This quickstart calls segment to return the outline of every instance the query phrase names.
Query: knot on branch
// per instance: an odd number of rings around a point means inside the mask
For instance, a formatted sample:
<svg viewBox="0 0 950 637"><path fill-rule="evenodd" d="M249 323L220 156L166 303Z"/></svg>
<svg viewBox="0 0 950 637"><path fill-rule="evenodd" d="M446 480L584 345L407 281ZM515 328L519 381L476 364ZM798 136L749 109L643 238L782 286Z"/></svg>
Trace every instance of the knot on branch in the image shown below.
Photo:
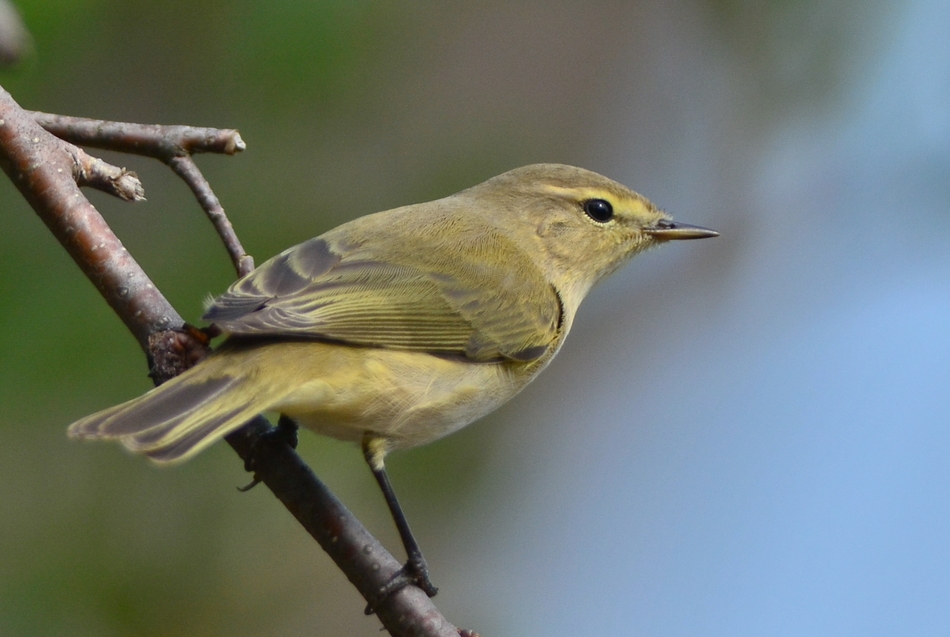
<svg viewBox="0 0 950 637"><path fill-rule="evenodd" d="M193 366L210 353L210 338L207 333L189 324L185 324L181 329L171 329L154 332L148 336L149 359L150 365L149 377L158 385L180 374Z"/></svg>

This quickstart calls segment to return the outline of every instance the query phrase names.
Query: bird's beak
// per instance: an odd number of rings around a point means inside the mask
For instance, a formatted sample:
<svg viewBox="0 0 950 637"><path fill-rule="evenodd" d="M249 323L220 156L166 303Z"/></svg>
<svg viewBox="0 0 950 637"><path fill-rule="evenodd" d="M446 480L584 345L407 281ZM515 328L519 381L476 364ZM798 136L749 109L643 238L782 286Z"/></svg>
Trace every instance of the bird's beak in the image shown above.
<svg viewBox="0 0 950 637"><path fill-rule="evenodd" d="M719 232L699 226L676 222L666 219L661 219L654 227L644 228L643 232L658 241L683 240L689 240L715 237L719 236Z"/></svg>

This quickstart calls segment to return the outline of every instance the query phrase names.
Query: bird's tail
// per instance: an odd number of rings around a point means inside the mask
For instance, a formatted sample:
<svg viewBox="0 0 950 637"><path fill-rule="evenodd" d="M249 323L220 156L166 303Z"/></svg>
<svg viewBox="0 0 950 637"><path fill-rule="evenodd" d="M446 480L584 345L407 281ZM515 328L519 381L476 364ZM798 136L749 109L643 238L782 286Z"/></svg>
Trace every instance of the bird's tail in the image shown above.
<svg viewBox="0 0 950 637"><path fill-rule="evenodd" d="M70 437L116 439L133 452L143 454L158 462L182 461L196 454L217 440L240 427L255 416L271 407L294 388L285 382L282 386L265 380L252 369L238 367L240 374L235 374L235 362L212 355L190 370L137 398L86 417L69 426Z"/></svg>

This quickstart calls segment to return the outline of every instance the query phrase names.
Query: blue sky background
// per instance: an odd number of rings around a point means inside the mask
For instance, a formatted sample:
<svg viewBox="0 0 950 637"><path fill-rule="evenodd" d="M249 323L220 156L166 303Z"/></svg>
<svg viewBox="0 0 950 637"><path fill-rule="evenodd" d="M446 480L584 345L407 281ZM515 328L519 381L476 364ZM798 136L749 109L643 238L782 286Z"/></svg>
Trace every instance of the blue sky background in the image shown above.
<svg viewBox="0 0 950 637"><path fill-rule="evenodd" d="M686 103L709 91L719 108L674 107L660 126L705 132L679 140L686 158L656 189L680 195L673 212L721 229L722 241L674 246L644 258L590 302L604 304L579 319L572 350L545 382L555 405L515 407L516 421L560 421L559 429L513 433L497 465L515 464L526 446L532 449L531 494L508 503L515 542L482 569L505 574L521 585L522 596L495 595L491 604L504 605L534 634L727 635L858 635L943 634L950 630L950 464L950 171L950 39L950 5L917 1L885 7L863 34L850 34L869 56L835 86L831 103L787 105L764 126L749 125L743 101L758 99L746 68L727 59L700 33L690 60L694 74L721 74L716 88L681 86ZM647 287L652 299L669 286L689 293L644 311L623 290ZM592 352L610 361L612 373L593 382L578 371ZM697 267L695 250L729 251L727 268ZM677 189L695 179L704 184L703 191ZM550 608L542 619L523 609ZM629 341L605 345L629 332ZM796 46L809 46L806 32Z"/></svg>

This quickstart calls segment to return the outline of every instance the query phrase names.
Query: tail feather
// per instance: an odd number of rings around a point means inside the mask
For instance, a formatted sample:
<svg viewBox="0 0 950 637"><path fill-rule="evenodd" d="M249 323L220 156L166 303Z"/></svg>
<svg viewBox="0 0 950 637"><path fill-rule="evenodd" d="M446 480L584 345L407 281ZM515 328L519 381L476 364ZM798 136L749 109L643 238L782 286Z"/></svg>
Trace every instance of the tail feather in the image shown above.
<svg viewBox="0 0 950 637"><path fill-rule="evenodd" d="M179 380L173 380L139 397L89 416L69 425L69 435L75 437L110 438L141 434L150 429L173 420L184 418L234 385L236 379L229 377L210 378L199 381L190 379L186 374Z"/></svg>
<svg viewBox="0 0 950 637"><path fill-rule="evenodd" d="M70 437L116 439L131 451L143 454L158 462L174 462L189 458L267 409L293 389L287 385L279 389L270 384L263 385L255 374L233 375L222 370L218 375L212 357L195 368L135 399L99 412L73 423L68 429Z"/></svg>
<svg viewBox="0 0 950 637"><path fill-rule="evenodd" d="M134 452L141 453L158 462L172 462L187 459L243 425L266 408L253 403L228 410L217 410L218 413L206 415L199 420L184 421L180 424L172 423L153 428L139 435L127 436L120 439L123 445Z"/></svg>

